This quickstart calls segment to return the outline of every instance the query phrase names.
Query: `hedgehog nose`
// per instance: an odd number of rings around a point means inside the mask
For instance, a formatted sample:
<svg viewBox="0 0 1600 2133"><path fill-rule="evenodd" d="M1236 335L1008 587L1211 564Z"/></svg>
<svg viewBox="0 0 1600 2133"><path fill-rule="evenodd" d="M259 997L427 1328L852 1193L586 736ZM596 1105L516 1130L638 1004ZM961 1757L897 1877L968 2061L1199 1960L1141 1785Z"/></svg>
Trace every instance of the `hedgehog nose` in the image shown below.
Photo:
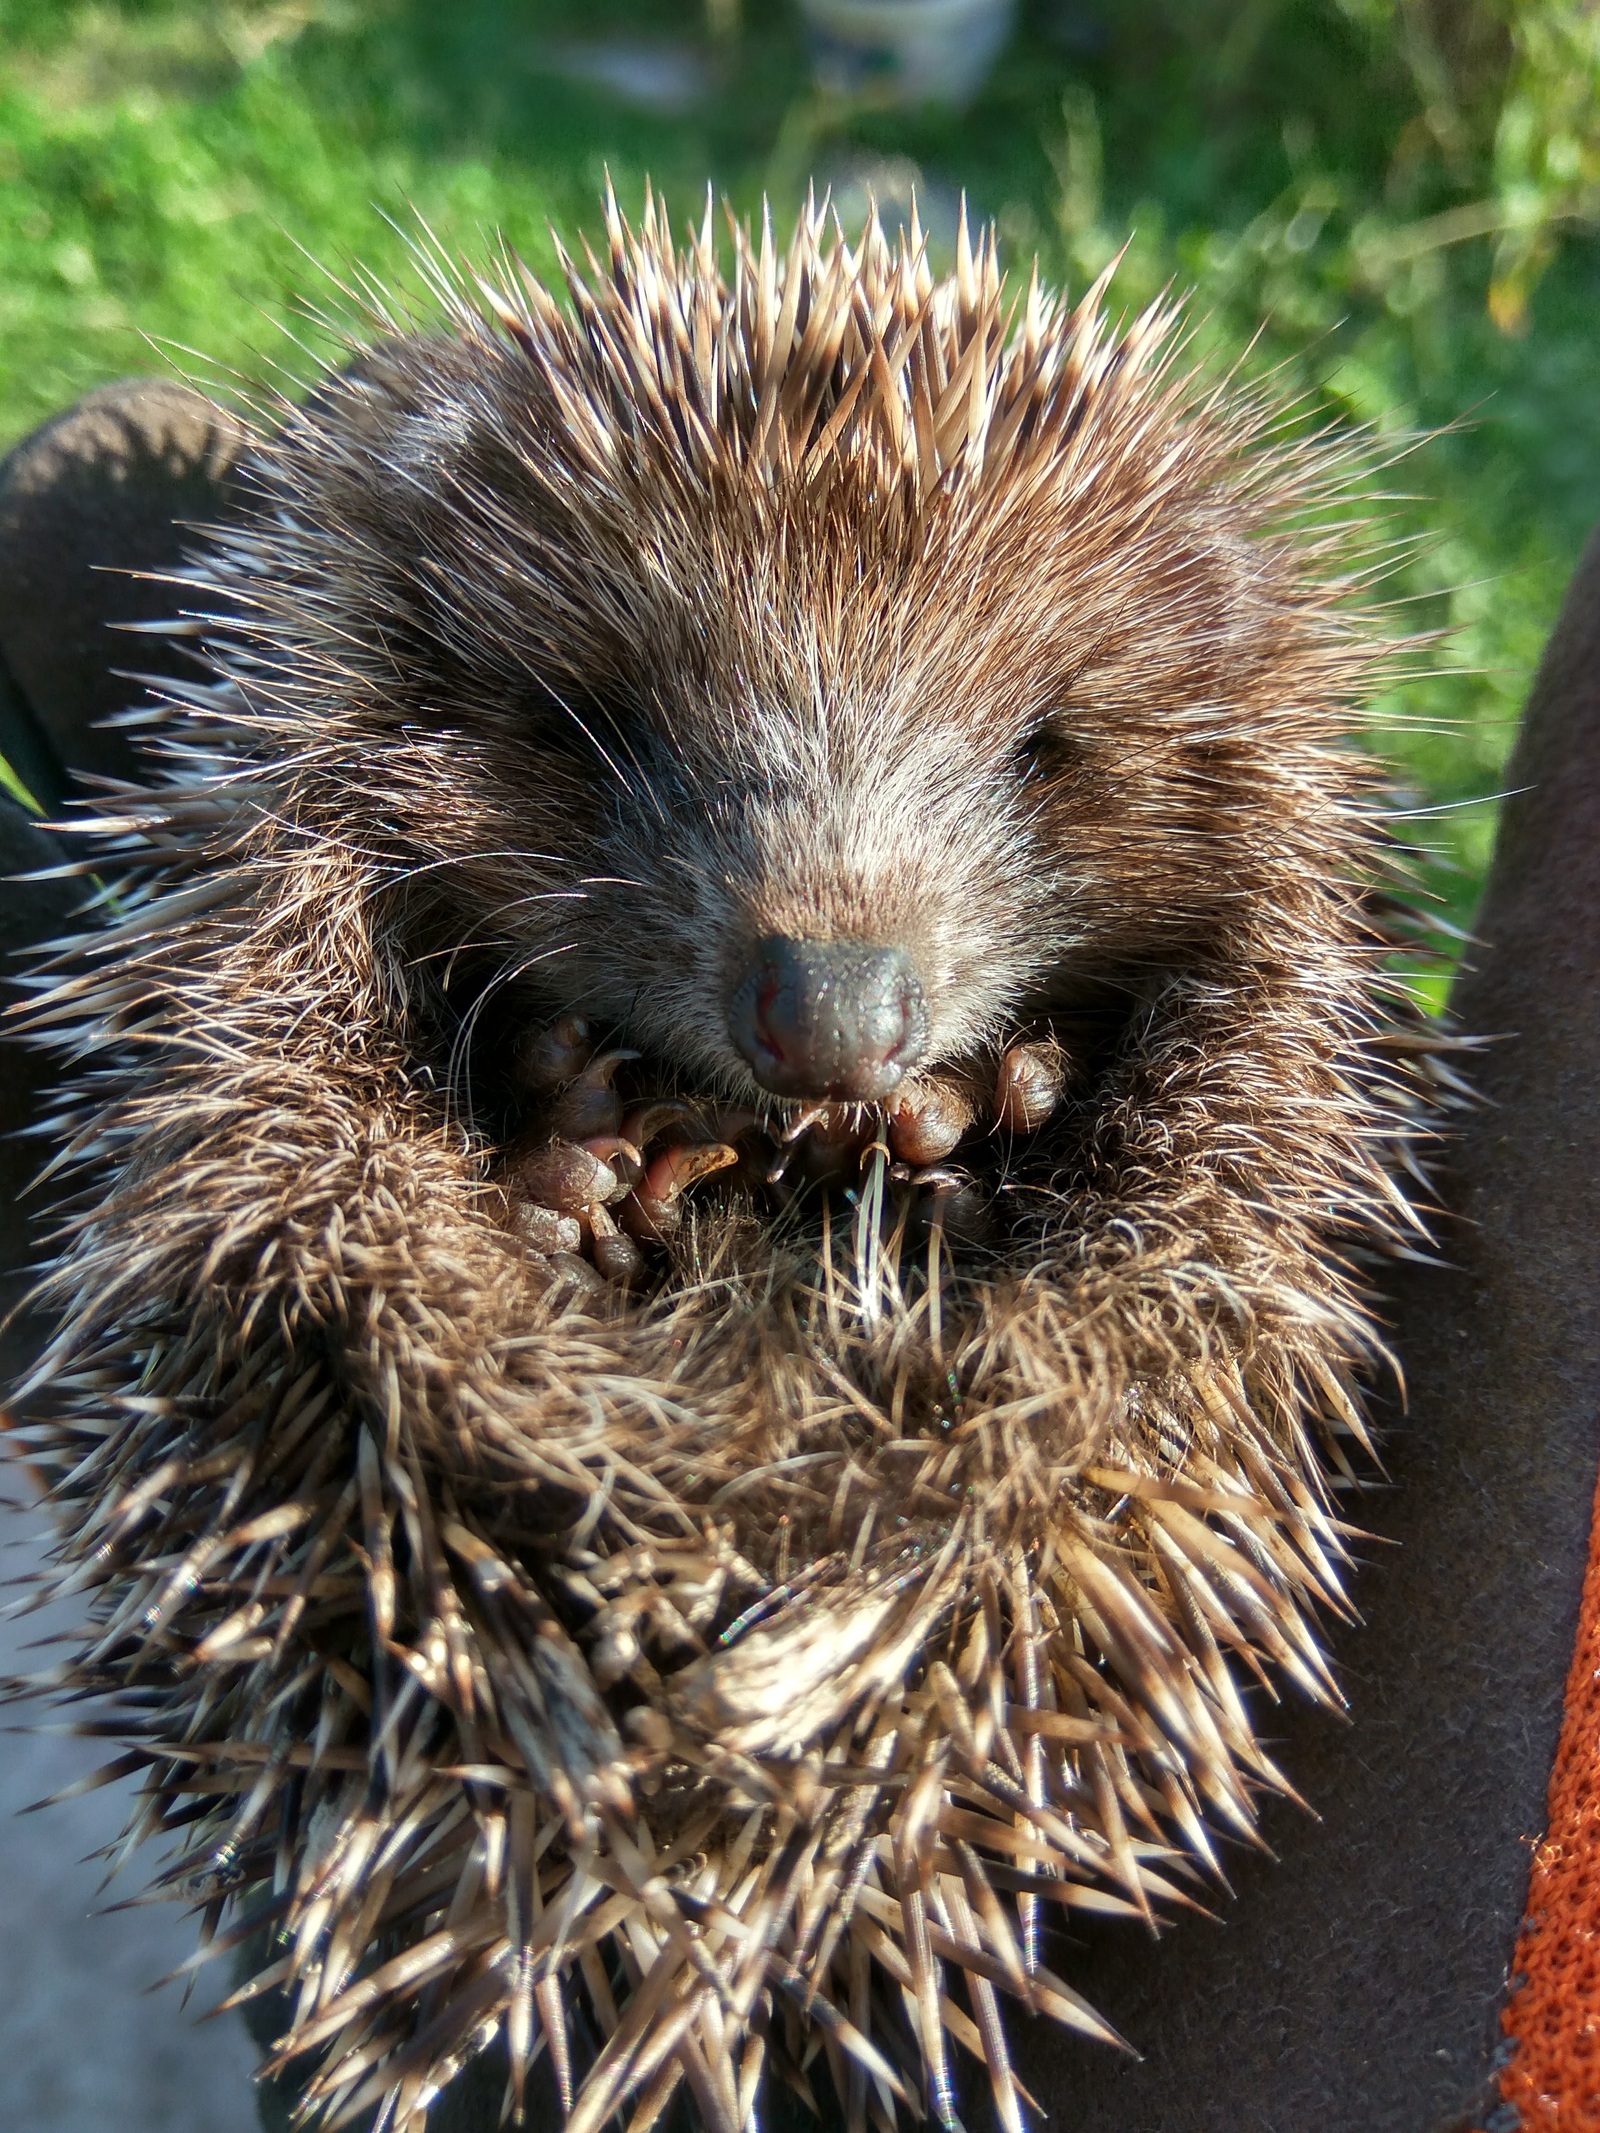
<svg viewBox="0 0 1600 2133"><path fill-rule="evenodd" d="M913 962L903 950L853 938L808 941L775 936L758 942L752 967L734 995L728 1015L731 1036L763 1087L781 1096L873 1102L889 1094L921 1056L928 1037L928 1008Z"/></svg>

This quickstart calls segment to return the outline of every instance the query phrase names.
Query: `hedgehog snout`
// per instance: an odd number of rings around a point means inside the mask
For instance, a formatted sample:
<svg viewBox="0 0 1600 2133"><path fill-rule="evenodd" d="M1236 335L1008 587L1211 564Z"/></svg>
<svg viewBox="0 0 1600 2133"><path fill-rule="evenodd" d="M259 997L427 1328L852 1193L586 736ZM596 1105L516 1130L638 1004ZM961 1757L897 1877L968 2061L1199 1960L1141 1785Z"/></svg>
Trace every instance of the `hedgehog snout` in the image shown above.
<svg viewBox="0 0 1600 2133"><path fill-rule="evenodd" d="M813 1100L878 1101L890 1094L922 1057L929 1039L930 1019L924 990L913 961L903 949L852 937L816 940L771 936L757 942L749 969L732 994L727 1017L730 1036L762 1087L777 1095Z"/></svg>

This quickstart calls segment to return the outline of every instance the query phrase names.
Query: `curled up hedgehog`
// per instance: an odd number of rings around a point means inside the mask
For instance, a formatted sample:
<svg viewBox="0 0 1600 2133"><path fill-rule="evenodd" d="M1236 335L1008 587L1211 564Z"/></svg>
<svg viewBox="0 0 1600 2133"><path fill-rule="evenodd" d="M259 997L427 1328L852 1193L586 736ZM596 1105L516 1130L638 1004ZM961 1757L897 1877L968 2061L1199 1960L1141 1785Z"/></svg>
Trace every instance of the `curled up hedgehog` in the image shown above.
<svg viewBox="0 0 1600 2133"><path fill-rule="evenodd" d="M105 921L61 951L31 1027L76 1064L60 1123L76 1197L43 1293L55 1331L25 1395L64 1531L58 1587L91 1596L94 1623L65 1685L104 1697L209 1945L255 1947L311 2121L414 2130L459 2068L501 2038L511 2106L546 2053L575 2133L653 2125L683 2085L708 2133L741 2133L771 2079L812 2097L825 2070L850 2133L926 2112L955 2125L955 2045L982 2063L1002 2127L1022 2125L1002 2003L1112 2034L1051 1966L1051 1942L1083 1912L1150 1922L1196 1895L1280 1776L1255 1735L1255 1707L1276 1677L1333 1701L1315 1617L1340 1608L1347 1530L1335 1495L1366 1451L1362 1384L1382 1358L1370 1267L1422 1233L1402 1186L1448 1079L1391 978L1395 900L1374 771L1346 736L1390 651L1351 609L1350 450L1291 438L1270 404L1184 369L1168 307L1113 330L1099 304L1003 293L991 238L936 281L917 233L852 242L808 211L786 252L743 233L720 264L710 221L677 252L660 207L635 232L608 206L608 256L568 266L561 303L509 261L496 285L437 272L438 326L422 335L375 311L373 344L257 446L244 505L173 595L206 674L143 712L152 784L114 794L85 833Z"/></svg>

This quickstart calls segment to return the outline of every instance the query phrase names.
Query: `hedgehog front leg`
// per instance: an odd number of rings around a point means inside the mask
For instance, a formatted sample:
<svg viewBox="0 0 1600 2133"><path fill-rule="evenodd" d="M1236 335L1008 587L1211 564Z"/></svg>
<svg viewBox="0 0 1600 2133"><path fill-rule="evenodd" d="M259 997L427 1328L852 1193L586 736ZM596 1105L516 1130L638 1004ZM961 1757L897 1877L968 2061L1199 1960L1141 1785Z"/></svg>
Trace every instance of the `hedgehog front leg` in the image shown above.
<svg viewBox="0 0 1600 2133"><path fill-rule="evenodd" d="M634 1242L622 1233L610 1209L633 1189L644 1171L641 1148L622 1133L623 1099L615 1084L619 1068L638 1055L626 1050L595 1053L585 1021L570 1016L528 1038L515 1061L515 1078L526 1093L546 1100L538 1123L513 1142L495 1178L505 1196L510 1226L532 1253L556 1263L557 1270L583 1290L594 1286L584 1255L604 1281L632 1282L643 1270L643 1258Z"/></svg>
<svg viewBox="0 0 1600 2133"><path fill-rule="evenodd" d="M553 1088L554 1095L539 1124L513 1143L497 1173L512 1228L532 1253L553 1260L559 1272L585 1290L592 1287L585 1258L604 1281L631 1285L646 1269L640 1243L661 1243L682 1224L682 1197L694 1183L740 1160L729 1138L681 1138L695 1126L695 1114L682 1103L667 1101L624 1110L615 1075L637 1054L623 1050L590 1056L587 1025L569 1017L530 1040L519 1063L523 1084L537 1092ZM754 1124L754 1114L728 1114L711 1120L712 1133L734 1137Z"/></svg>
<svg viewBox="0 0 1600 2133"><path fill-rule="evenodd" d="M681 1225L684 1195L701 1180L740 1162L738 1142L758 1126L756 1113L724 1113L705 1120L679 1102L648 1104L626 1111L616 1084L619 1069L639 1055L623 1050L595 1053L586 1022L570 1016L528 1038L517 1061L517 1081L538 1105L538 1120L513 1142L495 1178L506 1196L510 1226L528 1248L585 1291L595 1290L592 1270L608 1281L632 1283L645 1272L639 1244L661 1243ZM943 1166L962 1144L984 1133L1032 1134L1054 1115L1067 1079L1067 1054L1052 1037L1014 1041L995 1060L915 1079L896 1092L879 1116L838 1105L816 1105L783 1137L800 1156L800 1175L811 1183L847 1179L879 1133L886 1138L897 1176L951 1207L976 1199L972 1180ZM766 1182L775 1189L785 1180L791 1158L780 1149L780 1161Z"/></svg>
<svg viewBox="0 0 1600 2133"><path fill-rule="evenodd" d="M1018 1041L1004 1048L993 1070L977 1066L960 1075L932 1075L906 1084L886 1105L889 1147L896 1159L915 1166L939 1164L973 1133L994 1127L1013 1133L1030 1134L1046 1124L1057 1108L1067 1080L1067 1054L1053 1038Z"/></svg>

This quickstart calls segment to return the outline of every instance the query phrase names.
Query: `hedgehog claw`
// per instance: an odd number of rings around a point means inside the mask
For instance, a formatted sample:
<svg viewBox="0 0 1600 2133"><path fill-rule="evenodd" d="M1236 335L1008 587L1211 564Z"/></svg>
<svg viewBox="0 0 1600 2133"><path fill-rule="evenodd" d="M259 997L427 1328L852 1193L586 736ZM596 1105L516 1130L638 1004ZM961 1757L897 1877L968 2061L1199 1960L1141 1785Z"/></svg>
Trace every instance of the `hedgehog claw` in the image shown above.
<svg viewBox="0 0 1600 2133"><path fill-rule="evenodd" d="M909 1182L920 1188L931 1188L937 1193L946 1193L970 1188L973 1182L969 1174L961 1169L946 1165L932 1165L909 1171Z"/></svg>
<svg viewBox="0 0 1600 2133"><path fill-rule="evenodd" d="M675 1145L653 1160L645 1177L643 1188L657 1202L670 1202L698 1180L738 1162L738 1150L723 1142Z"/></svg>
<svg viewBox="0 0 1600 2133"><path fill-rule="evenodd" d="M644 1160L640 1144L617 1133L600 1133L581 1138L579 1145L602 1162L617 1178L620 1188L616 1193L598 1193L597 1198L607 1201L623 1197L636 1184L644 1170Z"/></svg>
<svg viewBox="0 0 1600 2133"><path fill-rule="evenodd" d="M694 1117L690 1107L676 1100L663 1100L659 1102L637 1106L625 1114L619 1129L621 1136L639 1150L644 1151L651 1141L672 1125L686 1124Z"/></svg>
<svg viewBox="0 0 1600 2133"><path fill-rule="evenodd" d="M616 1050L593 1057L557 1095L548 1114L547 1123L554 1134L582 1142L596 1135L616 1134L621 1126L624 1100L613 1084L619 1066L640 1056L634 1051Z"/></svg>
<svg viewBox="0 0 1600 2133"><path fill-rule="evenodd" d="M622 1219L631 1235L657 1241L676 1229L681 1223L681 1209L678 1203L684 1191L701 1179L738 1162L738 1149L721 1142L673 1145L652 1160L622 1212Z"/></svg>
<svg viewBox="0 0 1600 2133"><path fill-rule="evenodd" d="M519 1084L532 1093L556 1089L581 1074L591 1056L588 1025L581 1017L565 1017L547 1029L532 1034L518 1045L514 1059L514 1073Z"/></svg>

